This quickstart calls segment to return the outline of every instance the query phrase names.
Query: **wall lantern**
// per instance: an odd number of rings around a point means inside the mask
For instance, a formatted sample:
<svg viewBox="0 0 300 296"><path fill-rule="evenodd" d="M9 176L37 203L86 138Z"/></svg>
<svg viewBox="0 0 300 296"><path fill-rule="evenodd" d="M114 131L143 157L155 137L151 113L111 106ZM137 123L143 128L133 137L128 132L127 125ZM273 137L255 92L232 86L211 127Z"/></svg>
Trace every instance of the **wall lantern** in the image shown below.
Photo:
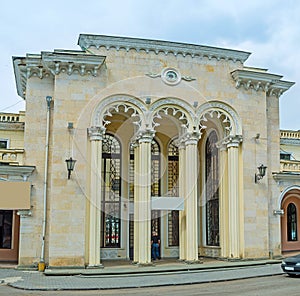
<svg viewBox="0 0 300 296"><path fill-rule="evenodd" d="M70 158L65 160L67 164L68 175L68 179L70 179L71 173L74 169L74 168L76 161L77 160L72 159L72 157L70 157Z"/></svg>
<svg viewBox="0 0 300 296"><path fill-rule="evenodd" d="M258 171L259 172L255 174L255 183L259 183L257 182L262 179L265 176L266 172L267 166L264 166L262 163L258 168L257 166Z"/></svg>

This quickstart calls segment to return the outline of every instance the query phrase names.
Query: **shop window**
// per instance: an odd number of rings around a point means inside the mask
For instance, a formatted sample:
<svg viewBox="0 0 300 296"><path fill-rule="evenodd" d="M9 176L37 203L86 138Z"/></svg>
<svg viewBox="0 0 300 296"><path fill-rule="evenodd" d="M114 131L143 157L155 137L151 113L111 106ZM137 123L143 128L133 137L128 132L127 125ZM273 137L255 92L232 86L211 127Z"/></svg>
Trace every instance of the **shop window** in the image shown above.
<svg viewBox="0 0 300 296"><path fill-rule="evenodd" d="M297 209L295 205L296 204L290 203L287 208L287 233L288 241L297 241Z"/></svg>
<svg viewBox="0 0 300 296"><path fill-rule="evenodd" d="M0 210L0 249L11 249L12 247L12 233L13 215L13 211L9 210Z"/></svg>

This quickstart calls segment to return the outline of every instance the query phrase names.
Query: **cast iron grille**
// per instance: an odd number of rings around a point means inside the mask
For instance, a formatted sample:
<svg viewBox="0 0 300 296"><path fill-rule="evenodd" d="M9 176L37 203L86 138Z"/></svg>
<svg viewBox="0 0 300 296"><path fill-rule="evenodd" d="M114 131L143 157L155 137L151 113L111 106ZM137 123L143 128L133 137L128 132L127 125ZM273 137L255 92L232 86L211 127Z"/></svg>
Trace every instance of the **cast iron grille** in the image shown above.
<svg viewBox="0 0 300 296"><path fill-rule="evenodd" d="M101 247L120 247L121 219L120 220L121 198L121 150L121 146L118 140L113 135L105 134L102 144L102 181L103 179L102 188L102 222L103 228L101 236Z"/></svg>
<svg viewBox="0 0 300 296"><path fill-rule="evenodd" d="M206 144L206 166L205 170L206 182L205 186L206 192L206 241L208 246L219 246L219 173L218 162L219 164L218 148L215 146L218 140L216 132L212 131L209 135Z"/></svg>
<svg viewBox="0 0 300 296"><path fill-rule="evenodd" d="M168 195L172 197L179 197L179 186L178 182L179 174L179 154L178 147L174 144L174 140L172 140L169 145L168 150ZM179 246L179 211L173 210L168 213L168 246Z"/></svg>

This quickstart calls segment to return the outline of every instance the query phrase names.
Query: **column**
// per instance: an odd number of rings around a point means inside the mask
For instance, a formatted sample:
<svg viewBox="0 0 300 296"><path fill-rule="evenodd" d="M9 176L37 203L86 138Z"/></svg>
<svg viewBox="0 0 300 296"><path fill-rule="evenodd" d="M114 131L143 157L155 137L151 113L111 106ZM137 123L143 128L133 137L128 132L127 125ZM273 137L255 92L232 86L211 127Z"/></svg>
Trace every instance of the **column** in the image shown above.
<svg viewBox="0 0 300 296"><path fill-rule="evenodd" d="M228 228L228 222L229 218L228 213L228 189L227 184L228 180L227 175L227 157L228 159L227 153L227 149L225 145L221 145L221 147L219 147L220 155L219 167L220 189L219 187L220 193L220 241L221 253L221 257L225 257L223 258L229 257L228 244L228 237L229 233Z"/></svg>
<svg viewBox="0 0 300 296"><path fill-rule="evenodd" d="M90 189L89 212L89 240L88 263L88 267L93 268L97 267L101 267L100 260L100 244L101 222L101 180L102 152L102 141L105 130L103 127L92 127L88 129L88 133L90 138L91 146L91 150L90 167L91 171L90 180Z"/></svg>
<svg viewBox="0 0 300 296"><path fill-rule="evenodd" d="M142 132L138 140L139 144L138 148L137 170L137 174L139 175L137 184L135 184L138 191L138 203L135 203L136 211L138 211L138 239L137 237L138 243L138 264L142 265L146 265L151 264L151 143L154 135L154 131L148 130Z"/></svg>
<svg viewBox="0 0 300 296"><path fill-rule="evenodd" d="M186 261L191 263L198 260L198 228L197 209L198 207L197 198L198 168L198 150L197 148L198 136L193 134L185 142L186 146L185 169L185 184L186 214Z"/></svg>
<svg viewBox="0 0 300 296"><path fill-rule="evenodd" d="M184 210L180 211L179 212L179 260L185 260L186 258L186 199L184 199ZM180 143L179 146L179 196L184 198L185 194L185 156L186 158L185 151L185 147L184 143Z"/></svg>
<svg viewBox="0 0 300 296"><path fill-rule="evenodd" d="M139 165L138 167L139 161L139 148L138 143L135 143L134 146L134 250L133 261L136 263L140 262L139 261L139 242L138 238L139 230L139 207L138 209L139 201L139 175L140 177L139 170Z"/></svg>
<svg viewBox="0 0 300 296"><path fill-rule="evenodd" d="M240 258L240 212L239 189L239 144L241 139L237 137L232 137L227 144L228 154L228 209L228 213L229 221L228 219L229 235L229 239L228 246L229 248L228 253L230 258Z"/></svg>

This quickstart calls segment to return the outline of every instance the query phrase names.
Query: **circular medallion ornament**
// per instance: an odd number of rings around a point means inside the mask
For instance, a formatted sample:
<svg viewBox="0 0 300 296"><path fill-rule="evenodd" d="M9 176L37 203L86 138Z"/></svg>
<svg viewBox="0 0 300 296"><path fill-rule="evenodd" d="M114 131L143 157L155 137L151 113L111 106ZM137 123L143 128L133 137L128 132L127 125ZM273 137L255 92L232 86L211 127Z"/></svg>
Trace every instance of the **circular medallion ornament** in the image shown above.
<svg viewBox="0 0 300 296"><path fill-rule="evenodd" d="M176 69L172 68L166 68L162 70L161 77L164 82L169 85L174 85L178 84L181 80L181 76L179 72Z"/></svg>

